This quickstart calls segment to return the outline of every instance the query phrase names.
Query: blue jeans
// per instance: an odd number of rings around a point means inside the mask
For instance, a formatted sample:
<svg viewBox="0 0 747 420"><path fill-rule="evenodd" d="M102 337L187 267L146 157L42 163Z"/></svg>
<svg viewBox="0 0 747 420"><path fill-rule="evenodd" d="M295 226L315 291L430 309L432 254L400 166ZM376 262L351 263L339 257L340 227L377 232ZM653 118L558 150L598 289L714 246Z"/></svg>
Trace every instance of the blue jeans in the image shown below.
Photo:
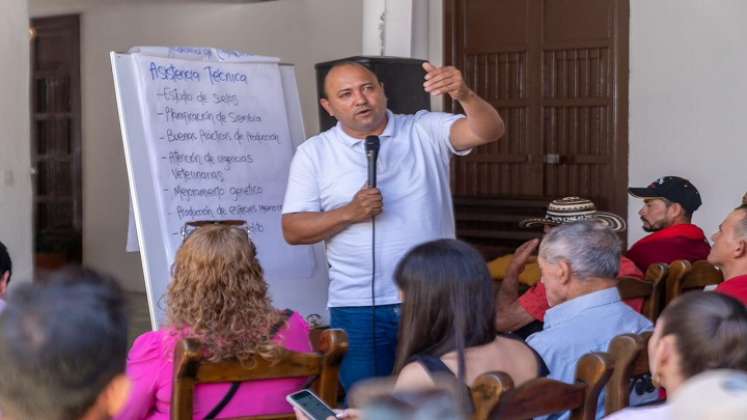
<svg viewBox="0 0 747 420"><path fill-rule="evenodd" d="M375 310L376 321L375 330L375 341L372 326L372 318L374 311L373 306L353 307L336 307L330 308L330 323L332 328L340 328L346 331L349 341L349 348L343 359L340 370L340 376L341 382L347 393L357 381L373 377L391 375L393 369L396 349L400 314L400 304L392 305L376 305Z"/></svg>

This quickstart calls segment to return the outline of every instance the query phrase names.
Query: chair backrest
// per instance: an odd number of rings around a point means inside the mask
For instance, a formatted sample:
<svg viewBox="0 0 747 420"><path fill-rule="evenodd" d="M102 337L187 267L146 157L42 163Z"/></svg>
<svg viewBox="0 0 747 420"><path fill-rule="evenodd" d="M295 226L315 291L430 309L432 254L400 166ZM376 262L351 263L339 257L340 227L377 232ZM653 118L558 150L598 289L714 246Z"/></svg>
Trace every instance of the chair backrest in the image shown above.
<svg viewBox="0 0 747 420"><path fill-rule="evenodd" d="M348 349L348 339L346 333L339 329L329 329L321 333L318 353L300 353L281 349L280 359L270 361L259 357L249 365L232 360L213 363L204 361L201 344L195 339L184 339L178 342L175 352L173 387L171 406L171 420L192 419L195 385L199 383L221 383L297 377L316 377L313 388L320 398L332 407L336 406L339 368L342 358ZM292 412L284 415L252 417L243 417L247 419L253 418L270 419L296 419Z"/></svg>
<svg viewBox="0 0 747 420"><path fill-rule="evenodd" d="M484 373L477 377L470 388L470 392L473 404L475 410L472 417L473 420L486 420L499 401L502 394L508 390L513 388L514 384L512 378L507 373L501 372L489 372Z"/></svg>
<svg viewBox="0 0 747 420"><path fill-rule="evenodd" d="M723 275L720 270L706 260L699 260L692 263L686 260L678 260L671 263L666 281L666 304L686 292L692 290L701 290L705 287L711 285L717 285L723 281Z"/></svg>
<svg viewBox="0 0 747 420"><path fill-rule="evenodd" d="M501 393L497 406L493 409L488 418L499 420L512 420L527 419L571 410L571 420L595 420L599 395L611 374L612 366L612 359L607 353L597 352L584 355L579 359L576 370L576 380L574 385L551 379L543 378L532 379L517 387Z"/></svg>
<svg viewBox="0 0 747 420"><path fill-rule="evenodd" d="M606 388L605 414L609 415L628 406L632 379L650 372L647 347L652 333L646 332L640 335L632 334L626 334L615 337L610 343L608 351L613 360L613 371Z"/></svg>
<svg viewBox="0 0 747 420"><path fill-rule="evenodd" d="M651 264L647 269L645 275L645 279L641 280L633 277L622 277L618 278L618 289L623 299L644 298L644 303L642 313L654 323L659 314L663 305L666 280L668 269L666 264L656 263L658 264Z"/></svg>

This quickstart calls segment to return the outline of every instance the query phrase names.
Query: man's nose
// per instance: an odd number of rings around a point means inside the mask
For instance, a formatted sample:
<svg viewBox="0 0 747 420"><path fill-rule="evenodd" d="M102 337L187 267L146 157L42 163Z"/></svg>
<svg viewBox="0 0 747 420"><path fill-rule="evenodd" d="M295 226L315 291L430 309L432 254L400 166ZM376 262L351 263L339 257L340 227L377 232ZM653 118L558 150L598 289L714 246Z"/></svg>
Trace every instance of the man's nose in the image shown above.
<svg viewBox="0 0 747 420"><path fill-rule="evenodd" d="M644 207L640 209L638 213L640 217L644 216L645 212L645 207Z"/></svg>
<svg viewBox="0 0 747 420"><path fill-rule="evenodd" d="M354 99L355 103L360 105L367 104L367 99L365 95L361 92L356 92L354 95Z"/></svg>

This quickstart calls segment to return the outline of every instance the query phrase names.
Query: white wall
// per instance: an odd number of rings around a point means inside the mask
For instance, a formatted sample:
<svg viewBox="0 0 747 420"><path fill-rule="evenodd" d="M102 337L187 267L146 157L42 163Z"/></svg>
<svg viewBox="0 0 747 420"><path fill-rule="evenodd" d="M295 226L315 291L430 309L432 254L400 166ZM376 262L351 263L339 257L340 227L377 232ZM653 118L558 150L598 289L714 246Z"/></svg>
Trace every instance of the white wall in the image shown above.
<svg viewBox="0 0 747 420"><path fill-rule="evenodd" d="M3 0L0 16L0 54L3 64L0 68L0 127L2 133L0 137L0 240L8 247L14 266L14 274L11 285L30 280L32 276L32 238L31 225L32 201L30 171L30 112L29 20L27 0Z"/></svg>
<svg viewBox="0 0 747 420"><path fill-rule="evenodd" d="M178 2L158 1L106 1L95 3L89 0L65 0L62 6L55 0L31 0L31 13L35 16L73 12L81 12L83 133L84 263L100 270L115 274L129 290L145 290L139 255L124 253L127 224L128 187L117 115L112 78L108 54L110 50L125 51L134 45L185 45L208 46L246 51L263 55L278 56L285 62L295 63L307 134L318 132L318 123L314 63L360 54L362 41L361 34L362 2L350 0L280 0L263 3L245 3L209 1Z"/></svg>
<svg viewBox="0 0 747 420"><path fill-rule="evenodd" d="M730 209L738 205L747 187L747 125L745 102L747 88L747 2L740 0L705 1L701 0L631 0L630 40L629 175L631 185L643 187L661 175L677 175L689 178L701 193L704 204L694 215L694 222L702 227L708 235L714 231ZM629 240L635 240L643 235L637 214L641 201L632 198L629 202Z"/></svg>
<svg viewBox="0 0 747 420"><path fill-rule="evenodd" d="M443 65L443 5L442 1L420 0L399 0L395 1L379 0L363 0L362 43L362 52L366 55L374 55L401 56L425 59L436 65ZM435 111L443 111L443 96L431 96L431 109Z"/></svg>

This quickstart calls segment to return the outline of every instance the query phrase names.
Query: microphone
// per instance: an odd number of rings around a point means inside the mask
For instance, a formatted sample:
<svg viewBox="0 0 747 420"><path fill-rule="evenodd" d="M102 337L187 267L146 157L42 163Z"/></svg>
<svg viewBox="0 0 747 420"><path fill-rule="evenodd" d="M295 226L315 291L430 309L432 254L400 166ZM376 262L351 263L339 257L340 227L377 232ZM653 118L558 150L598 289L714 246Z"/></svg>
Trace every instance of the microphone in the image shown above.
<svg viewBox="0 0 747 420"><path fill-rule="evenodd" d="M371 307L372 311L371 324L371 331L373 339L371 342L372 345L373 363L374 372L378 372L376 352L376 298L375 291L376 269L375 246L376 242L375 227L375 217L371 216L371 264L372 268L371 277ZM377 183L376 180L376 165L380 144L379 136L371 135L366 137L365 142L365 149L368 165L368 186L375 188Z"/></svg>
<svg viewBox="0 0 747 420"><path fill-rule="evenodd" d="M380 140L378 136L372 135L366 137L365 142L365 150L368 163L368 185L375 188L377 183L376 178L376 164L380 146Z"/></svg>

